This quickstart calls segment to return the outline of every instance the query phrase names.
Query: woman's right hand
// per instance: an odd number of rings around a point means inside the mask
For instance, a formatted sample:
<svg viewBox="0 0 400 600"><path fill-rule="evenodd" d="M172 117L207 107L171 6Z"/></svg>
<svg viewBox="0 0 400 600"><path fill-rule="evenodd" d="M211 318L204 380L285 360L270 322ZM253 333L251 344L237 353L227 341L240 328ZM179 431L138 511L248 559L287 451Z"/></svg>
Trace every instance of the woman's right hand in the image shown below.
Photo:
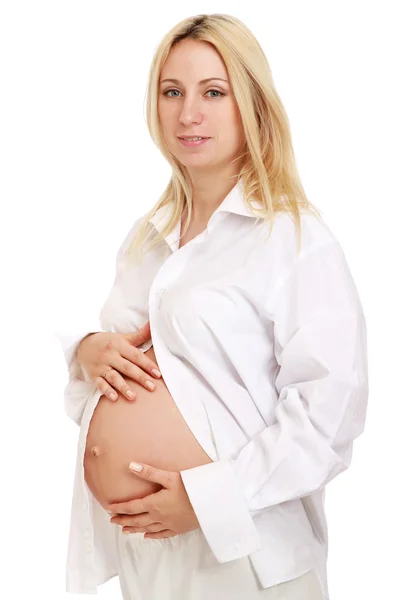
<svg viewBox="0 0 400 600"><path fill-rule="evenodd" d="M127 384L123 376L124 374L144 386L148 390L153 391L145 385L149 381L154 384L156 390L156 384L146 373L151 373L153 377L161 377L157 365L136 347L151 337L149 321L137 332L126 334L107 332L98 332L87 335L79 344L77 352L77 361L86 371L90 379L105 396L114 401L118 398L118 391L129 400L134 400L136 394ZM105 380L103 376L108 369ZM159 375L152 372L153 368ZM132 391L132 398L128 395Z"/></svg>

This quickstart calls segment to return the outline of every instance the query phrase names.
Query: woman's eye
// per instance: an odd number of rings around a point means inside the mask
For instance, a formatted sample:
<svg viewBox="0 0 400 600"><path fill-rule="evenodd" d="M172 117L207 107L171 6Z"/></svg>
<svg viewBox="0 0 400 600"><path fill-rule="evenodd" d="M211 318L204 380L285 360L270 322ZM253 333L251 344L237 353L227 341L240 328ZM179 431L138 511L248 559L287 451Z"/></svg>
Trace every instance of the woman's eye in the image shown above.
<svg viewBox="0 0 400 600"><path fill-rule="evenodd" d="M209 90L207 93L211 92L215 92L221 96L225 95L217 90ZM213 97L215 97L214 95Z"/></svg>
<svg viewBox="0 0 400 600"><path fill-rule="evenodd" d="M169 96L169 93L172 92L179 92L180 94L179 90L173 89L169 89L171 90L168 90L163 93L165 96L172 97L178 97L176 96ZM210 96L216 98L214 97L224 96L225 94L217 90L209 90L205 93L215 92L220 96Z"/></svg>
<svg viewBox="0 0 400 600"><path fill-rule="evenodd" d="M169 95L170 92L174 92L179 90L168 90L164 92L164 95L167 96ZM168 96L170 97L171 97L173 96Z"/></svg>

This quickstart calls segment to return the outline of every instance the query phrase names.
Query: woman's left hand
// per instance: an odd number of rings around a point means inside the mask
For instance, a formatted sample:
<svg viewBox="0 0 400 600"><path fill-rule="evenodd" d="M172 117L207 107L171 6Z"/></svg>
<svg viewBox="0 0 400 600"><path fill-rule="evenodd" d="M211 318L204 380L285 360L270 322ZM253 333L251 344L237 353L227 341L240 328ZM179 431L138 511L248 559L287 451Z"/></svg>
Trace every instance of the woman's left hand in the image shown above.
<svg viewBox="0 0 400 600"><path fill-rule="evenodd" d="M200 526L179 472L166 471L141 463L142 468L140 472L130 467L135 463L130 463L129 468L136 475L149 481L161 484L164 489L148 495L143 498L120 503L115 503L108 506L108 511L115 514L110 521L123 526L122 532L145 532L145 538L167 538L199 528Z"/></svg>

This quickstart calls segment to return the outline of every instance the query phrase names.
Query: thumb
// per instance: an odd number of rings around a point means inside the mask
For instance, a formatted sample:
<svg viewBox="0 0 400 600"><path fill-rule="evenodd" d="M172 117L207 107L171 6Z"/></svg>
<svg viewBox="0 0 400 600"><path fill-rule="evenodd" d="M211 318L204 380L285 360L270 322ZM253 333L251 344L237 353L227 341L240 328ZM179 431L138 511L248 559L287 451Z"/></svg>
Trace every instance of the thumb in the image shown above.
<svg viewBox="0 0 400 600"><path fill-rule="evenodd" d="M149 465L142 463L131 462L129 465L129 470L140 477L146 480L160 484L166 488L170 487L172 480L173 472L161 470Z"/></svg>
<svg viewBox="0 0 400 600"><path fill-rule="evenodd" d="M142 327L135 332L131 333L124 334L124 336L129 342L135 346L137 346L150 339L151 338L150 321L147 321Z"/></svg>

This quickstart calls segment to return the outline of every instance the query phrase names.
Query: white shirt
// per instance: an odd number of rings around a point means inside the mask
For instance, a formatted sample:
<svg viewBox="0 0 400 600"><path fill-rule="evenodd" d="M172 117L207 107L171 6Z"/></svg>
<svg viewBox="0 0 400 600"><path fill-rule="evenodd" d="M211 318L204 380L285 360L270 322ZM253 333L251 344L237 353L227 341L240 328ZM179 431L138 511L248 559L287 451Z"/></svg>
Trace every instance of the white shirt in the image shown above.
<svg viewBox="0 0 400 600"><path fill-rule="evenodd" d="M72 504L67 567L67 591L97 593L97 586L117 574L109 517L90 492L84 480L83 463L86 436L90 420L101 393L74 359L77 345L86 334L93 331L133 332L150 320L152 339L139 346L144 353L152 344L165 382L191 431L214 462L180 472L208 545L220 563L248 556L264 588L295 578L315 567L328 600L326 561L328 541L324 502L326 484L350 466L354 439L364 431L368 394L367 343L365 318L358 293L339 243L322 219L302 211L302 250L298 256L295 222L288 213L278 213L270 239L266 242L268 228L247 209L239 182L212 215L205 230L178 250L179 225L157 248L145 255L141 266L134 264L128 269L124 253L144 216L135 221L117 253L115 282L100 314L100 323L75 336L59 335L69 369L69 381L65 390L65 412L80 426ZM169 208L165 206L156 213L150 226L159 230Z"/></svg>

